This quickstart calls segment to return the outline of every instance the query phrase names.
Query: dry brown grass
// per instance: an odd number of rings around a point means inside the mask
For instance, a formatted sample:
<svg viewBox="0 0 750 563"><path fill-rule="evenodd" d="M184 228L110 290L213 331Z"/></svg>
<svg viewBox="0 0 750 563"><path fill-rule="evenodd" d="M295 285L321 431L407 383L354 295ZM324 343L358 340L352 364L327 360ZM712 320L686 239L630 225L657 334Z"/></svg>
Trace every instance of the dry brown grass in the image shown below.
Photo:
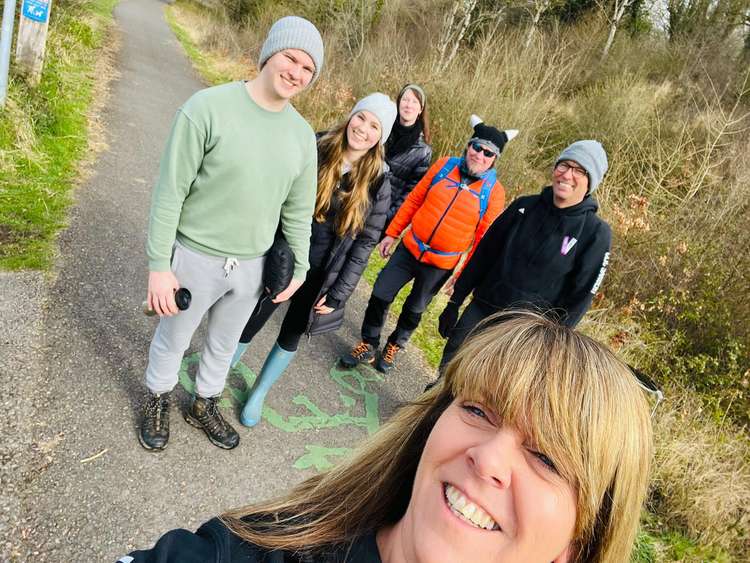
<svg viewBox="0 0 750 563"><path fill-rule="evenodd" d="M656 441L657 445L652 484L651 509L658 517L658 527L685 531L688 536L705 545L719 546L743 561L750 557L750 443L745 435L728 425L725 420L714 420L694 394L684 389L667 389L668 399L659 408L655 421Z"/></svg>
<svg viewBox="0 0 750 563"><path fill-rule="evenodd" d="M102 46L97 57L94 72L97 79L94 83L92 93L92 100L87 112L87 129L88 151L78 166L78 177L75 185L81 185L91 174L97 155L108 148L106 125L103 120L103 111L110 95L110 88L113 80L120 76L116 68L115 58L122 45L122 38L118 30L113 25L109 31L108 40Z"/></svg>
<svg viewBox="0 0 750 563"><path fill-rule="evenodd" d="M186 33L191 41L202 48L202 52L207 58L207 63L211 66L215 73L224 77L229 80L237 80L251 78L255 75L257 62L252 54L259 51L244 46L248 39L246 35L238 33L226 22L207 17L198 4L188 3L178 3L169 7L171 15Z"/></svg>

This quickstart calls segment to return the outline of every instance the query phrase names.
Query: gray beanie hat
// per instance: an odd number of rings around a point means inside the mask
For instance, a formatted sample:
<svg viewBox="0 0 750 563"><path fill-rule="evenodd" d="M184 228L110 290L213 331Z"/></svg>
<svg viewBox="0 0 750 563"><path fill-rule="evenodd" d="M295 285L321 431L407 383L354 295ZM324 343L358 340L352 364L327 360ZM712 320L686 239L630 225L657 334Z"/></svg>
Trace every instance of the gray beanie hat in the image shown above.
<svg viewBox="0 0 750 563"><path fill-rule="evenodd" d="M275 54L285 49L298 49L307 53L313 61L315 68L311 84L318 78L322 69L324 60L324 45L320 34L314 24L303 18L296 16L286 16L276 21L271 27L260 52L259 65L262 68L266 61Z"/></svg>
<svg viewBox="0 0 750 563"><path fill-rule="evenodd" d="M382 93L376 92L365 97L359 100L349 114L349 118L359 111L365 110L370 112L376 116L381 125L381 132L380 145L384 145L390 134L397 115L397 108L395 103L386 95Z"/></svg>
<svg viewBox="0 0 750 563"><path fill-rule="evenodd" d="M606 153L602 145L597 140L581 140L571 144L560 153L555 163L556 164L564 160L571 160L576 162L587 171L589 182L589 186L587 194L593 193L597 188L601 182L608 168L608 161Z"/></svg>

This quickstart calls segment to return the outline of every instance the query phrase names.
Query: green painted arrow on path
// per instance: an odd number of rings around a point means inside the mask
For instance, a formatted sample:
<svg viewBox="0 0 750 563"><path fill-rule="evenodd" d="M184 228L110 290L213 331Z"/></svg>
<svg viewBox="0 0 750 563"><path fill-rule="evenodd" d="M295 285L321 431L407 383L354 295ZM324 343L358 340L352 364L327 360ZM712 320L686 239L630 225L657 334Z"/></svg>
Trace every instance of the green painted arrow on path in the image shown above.
<svg viewBox="0 0 750 563"><path fill-rule="evenodd" d="M364 373L356 369L341 369L335 364L329 371L329 375L339 388L340 411L333 413L326 412L305 395L296 395L292 400L292 404L306 408L307 414L284 414L264 404L262 418L271 425L285 432L294 433L327 428L352 427L364 428L369 436L379 428L379 395L369 388L370 384L383 382L382 376L368 367ZM234 378L228 377L224 395L218 404L222 409L234 411L233 404L242 408L257 377L255 373L241 362L230 371L230 375L238 376L242 383L242 388L235 387ZM293 466L298 469L314 468L319 471L333 467L330 457L342 457L350 452L350 448L332 447L317 445L305 445L307 452L295 461ZM197 365L200 360L200 353L194 353L183 359L178 375L179 383L192 396L195 392L194 378L189 373L191 366Z"/></svg>

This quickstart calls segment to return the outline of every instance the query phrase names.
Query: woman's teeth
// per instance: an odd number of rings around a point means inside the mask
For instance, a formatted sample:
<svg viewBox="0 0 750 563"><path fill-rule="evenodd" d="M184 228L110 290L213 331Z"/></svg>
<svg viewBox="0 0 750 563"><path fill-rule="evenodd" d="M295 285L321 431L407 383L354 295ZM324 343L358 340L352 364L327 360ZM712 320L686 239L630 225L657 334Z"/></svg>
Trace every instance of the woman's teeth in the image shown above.
<svg viewBox="0 0 750 563"><path fill-rule="evenodd" d="M450 509L455 514L476 527L488 530L500 530L499 525L480 507L470 501L457 489L448 484L444 484L444 494Z"/></svg>

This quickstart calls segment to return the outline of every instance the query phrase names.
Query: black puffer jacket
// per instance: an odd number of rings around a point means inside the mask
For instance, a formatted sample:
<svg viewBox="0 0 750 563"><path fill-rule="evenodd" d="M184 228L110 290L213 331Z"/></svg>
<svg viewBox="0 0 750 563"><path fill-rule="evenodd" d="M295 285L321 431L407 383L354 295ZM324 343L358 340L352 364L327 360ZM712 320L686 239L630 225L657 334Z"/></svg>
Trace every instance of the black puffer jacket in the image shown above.
<svg viewBox="0 0 750 563"><path fill-rule="evenodd" d="M324 295L328 296L326 303L335 309L331 314L320 315L311 310L307 333L312 336L336 330L343 322L344 312L344 305L353 292L368 262L369 257L383 230L390 200L390 185L388 180L387 165L384 171L370 186L370 209L363 229L356 237L348 236L341 238L336 237L324 267L326 276L316 302ZM316 241L313 236L310 252L312 256L318 249L313 247L317 244L324 244L328 245L328 241ZM348 181L348 174L343 177L342 182ZM346 190L346 185L340 188Z"/></svg>
<svg viewBox="0 0 750 563"><path fill-rule="evenodd" d="M390 169L391 199L385 225L387 226L405 199L429 168L432 157L432 147L425 142L424 136L420 134L419 140L407 150L386 160Z"/></svg>

